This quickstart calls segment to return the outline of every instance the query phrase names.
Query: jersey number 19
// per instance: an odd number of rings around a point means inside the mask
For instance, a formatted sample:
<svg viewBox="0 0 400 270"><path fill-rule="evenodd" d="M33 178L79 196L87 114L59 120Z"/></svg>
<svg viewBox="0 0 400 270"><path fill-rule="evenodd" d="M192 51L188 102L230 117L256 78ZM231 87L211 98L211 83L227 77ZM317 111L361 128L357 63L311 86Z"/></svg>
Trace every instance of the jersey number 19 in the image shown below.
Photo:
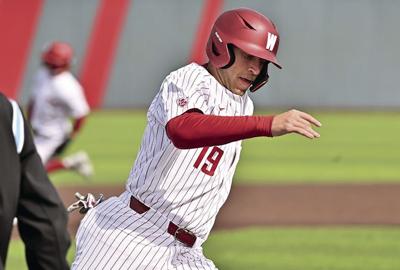
<svg viewBox="0 0 400 270"><path fill-rule="evenodd" d="M212 176L213 176L216 169L221 159L224 152L223 150L216 146L214 146L209 153L206 158L206 160L204 163L203 161L204 158L204 157L208 151L209 147L204 147L199 155L199 156L194 164L194 168L199 168L200 164L203 162L202 166L201 167L201 171L207 175Z"/></svg>

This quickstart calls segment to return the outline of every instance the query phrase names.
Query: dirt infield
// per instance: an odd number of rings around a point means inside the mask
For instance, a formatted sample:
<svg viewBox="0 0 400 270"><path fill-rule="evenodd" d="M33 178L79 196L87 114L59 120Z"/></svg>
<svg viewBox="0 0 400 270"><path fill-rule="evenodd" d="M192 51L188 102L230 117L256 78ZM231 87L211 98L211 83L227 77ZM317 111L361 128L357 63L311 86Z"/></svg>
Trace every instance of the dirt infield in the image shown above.
<svg viewBox="0 0 400 270"><path fill-rule="evenodd" d="M344 184L340 185L238 185L233 187L227 202L222 209L217 219L214 230L250 226L286 226L303 225L308 226L319 225L400 225L400 184L365 184L361 185ZM60 194L66 206L74 201L73 194L77 191L84 193L91 192L95 194L102 193L107 197L123 192L123 187L72 187L59 189ZM76 212L70 215L69 225L71 233L75 233L82 215Z"/></svg>
<svg viewBox="0 0 400 270"><path fill-rule="evenodd" d="M238 185L234 186L228 199L218 216L213 230L237 228L252 226L317 226L340 225L381 225L388 226L400 224L400 184L337 184L333 185ZM117 187L103 186L77 187L63 187L58 190L66 206L74 202L74 194L77 190L83 194L90 192L94 194L102 193L107 197L120 194L123 190L122 186ZM70 213L69 228L71 235L75 235L76 231L83 216L77 212ZM19 237L15 229L12 238Z"/></svg>

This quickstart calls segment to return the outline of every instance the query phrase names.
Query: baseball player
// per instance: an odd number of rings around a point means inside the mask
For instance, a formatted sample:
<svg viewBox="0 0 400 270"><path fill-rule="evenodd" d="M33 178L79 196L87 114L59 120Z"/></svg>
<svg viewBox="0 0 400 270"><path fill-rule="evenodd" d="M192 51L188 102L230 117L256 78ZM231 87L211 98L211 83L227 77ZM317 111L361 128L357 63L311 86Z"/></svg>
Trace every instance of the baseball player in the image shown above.
<svg viewBox="0 0 400 270"><path fill-rule="evenodd" d="M69 71L73 55L72 47L68 44L63 42L54 42L42 53L42 67L37 74L28 108L28 116L34 132L34 140L40 156L48 172L64 169L68 169L76 171L85 177L89 177L93 174L93 169L88 156L85 152L81 151L75 154L62 159L57 158L76 135L83 125L84 121L90 110L81 86L75 77Z"/></svg>
<svg viewBox="0 0 400 270"><path fill-rule="evenodd" d="M1 174L0 183L0 269L4 268L12 229L13 217L18 217L18 229L25 246L25 256L29 269L69 269L66 259L67 251L70 245L70 240L67 228L67 215L63 204L56 190L49 180L34 144L30 129L19 107L15 101L7 99L4 95L0 93L0 170Z"/></svg>
<svg viewBox="0 0 400 270"><path fill-rule="evenodd" d="M301 111L293 110L274 116L253 116L253 105L247 90L254 92L268 81L267 67L271 63L280 68L276 56L279 44L279 34L274 24L268 18L257 12L249 9L237 9L225 12L216 20L209 38L206 50L210 62L202 66L193 62L169 74L162 83L160 90L152 102L147 115L148 121L140 149L126 184L126 191L118 197L112 197L90 210L83 219L77 233L77 250L72 269L216 269L215 265L203 255L202 246L209 234L219 210L226 200L230 190L234 173L240 157L242 139L263 136L268 137L297 133L311 139L321 136L311 127L321 125L314 117Z"/></svg>

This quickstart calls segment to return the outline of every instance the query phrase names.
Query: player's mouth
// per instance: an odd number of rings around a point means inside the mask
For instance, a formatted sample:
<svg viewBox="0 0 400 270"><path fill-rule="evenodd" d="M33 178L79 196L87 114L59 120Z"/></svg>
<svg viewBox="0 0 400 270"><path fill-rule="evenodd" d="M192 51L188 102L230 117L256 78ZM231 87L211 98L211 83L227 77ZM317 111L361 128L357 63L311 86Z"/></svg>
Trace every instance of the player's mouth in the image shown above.
<svg viewBox="0 0 400 270"><path fill-rule="evenodd" d="M240 85L245 89L249 88L253 82L254 81L244 77L239 77Z"/></svg>

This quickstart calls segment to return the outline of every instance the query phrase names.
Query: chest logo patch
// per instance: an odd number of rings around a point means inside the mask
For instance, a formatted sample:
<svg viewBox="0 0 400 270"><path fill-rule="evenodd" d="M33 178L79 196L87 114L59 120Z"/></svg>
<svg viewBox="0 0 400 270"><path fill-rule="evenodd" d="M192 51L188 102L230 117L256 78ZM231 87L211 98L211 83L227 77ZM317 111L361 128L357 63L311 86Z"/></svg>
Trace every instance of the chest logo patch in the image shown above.
<svg viewBox="0 0 400 270"><path fill-rule="evenodd" d="M184 98L178 98L177 101L177 105L181 107L185 107L188 103L188 98L186 97Z"/></svg>

